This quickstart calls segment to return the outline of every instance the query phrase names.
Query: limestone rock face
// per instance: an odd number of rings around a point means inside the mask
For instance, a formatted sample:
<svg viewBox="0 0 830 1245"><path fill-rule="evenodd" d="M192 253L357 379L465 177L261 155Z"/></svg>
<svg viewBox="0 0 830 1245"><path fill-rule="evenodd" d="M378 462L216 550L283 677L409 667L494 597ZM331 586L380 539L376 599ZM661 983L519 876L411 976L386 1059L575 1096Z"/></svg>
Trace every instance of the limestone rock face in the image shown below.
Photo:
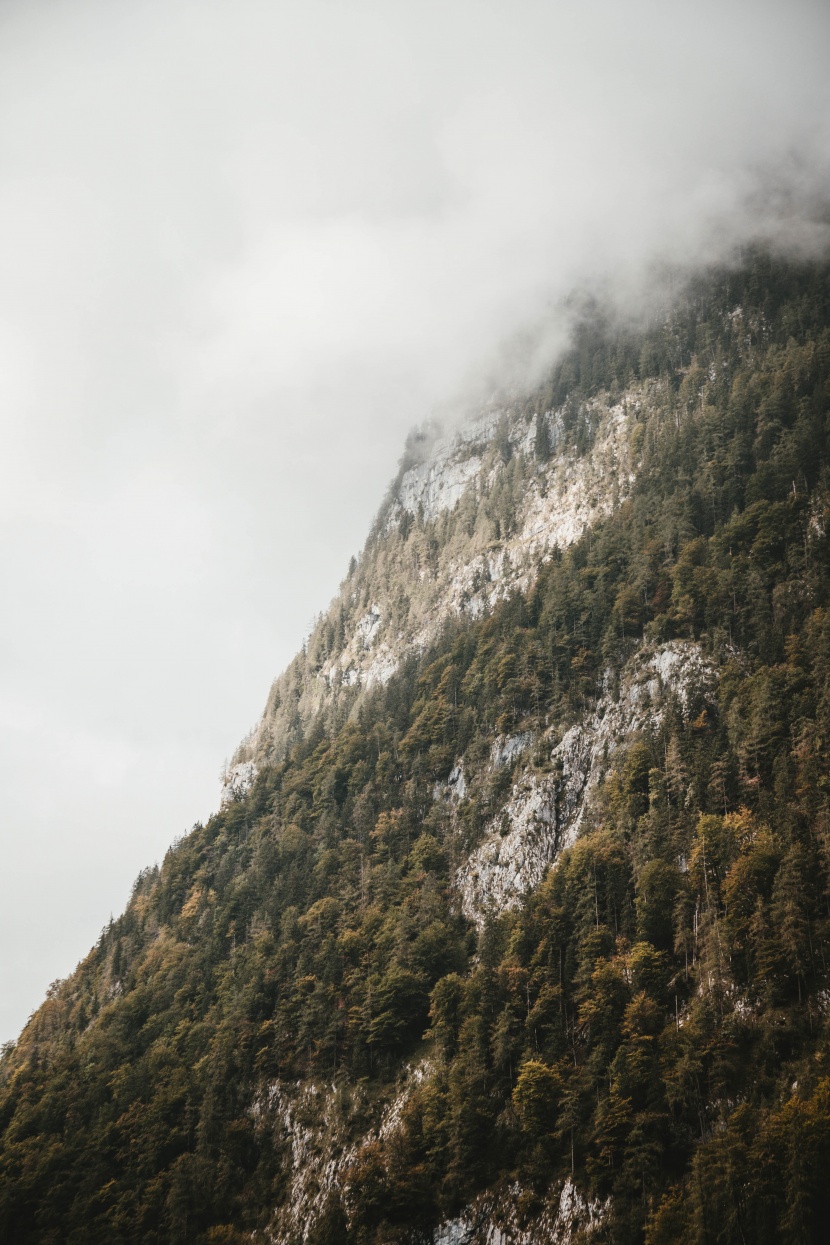
<svg viewBox="0 0 830 1245"><path fill-rule="evenodd" d="M220 791L220 807L243 797L251 787L256 777L258 770L257 764L252 759L235 764L224 774Z"/></svg>
<svg viewBox="0 0 830 1245"><path fill-rule="evenodd" d="M415 1088L435 1071L428 1059L403 1067L393 1096L379 1103L370 1103L365 1087L275 1081L264 1089L255 1100L250 1112L258 1128L271 1130L280 1138L290 1192L267 1226L267 1238L275 1245L299 1245L311 1237L331 1197L340 1191L347 1170L378 1142L392 1139L401 1126L401 1115ZM366 1116L374 1112L375 1124L366 1131Z"/></svg>
<svg viewBox="0 0 830 1245"><path fill-rule="evenodd" d="M268 1223L267 1238L275 1245L300 1245L312 1238L331 1197L339 1194L349 1169L382 1141L394 1147L404 1110L414 1091L436 1072L429 1059L403 1067L394 1095L378 1106L374 1126L354 1139L369 1106L364 1088L276 1082L264 1089L250 1109L257 1128L272 1129L281 1141L290 1193ZM530 1220L522 1209L524 1189L517 1181L498 1191L478 1195L458 1216L441 1224L433 1235L434 1245L534 1245L541 1240L556 1245L570 1245L578 1232L584 1240L601 1227L609 1206L589 1196L569 1178L552 1188Z"/></svg>
<svg viewBox="0 0 830 1245"><path fill-rule="evenodd" d="M569 1177L546 1198L542 1209L529 1222L519 1209L523 1190L516 1182L499 1195L485 1195L477 1199L458 1217L441 1225L434 1237L434 1245L537 1245L542 1242L552 1245L570 1245L579 1232L581 1241L589 1240L601 1227L607 1212L606 1205L582 1193Z"/></svg>
<svg viewBox="0 0 830 1245"><path fill-rule="evenodd" d="M563 412L552 410L534 415L507 407L489 407L448 428L431 427L411 438L396 481L392 485L363 552L328 610L318 620L303 651L273 686L262 719L236 752L234 763L279 757L322 708L344 695L354 697L374 684L386 682L411 652L422 650L434 640L448 618L483 616L514 590L527 590L555 549L569 545L629 496L637 467L637 423L660 400L657 386L652 382L631 389L614 401L603 395L585 403L580 415L592 434L590 445L579 451L563 437ZM536 448L540 423L545 427L546 458L540 460Z"/></svg>
<svg viewBox="0 0 830 1245"><path fill-rule="evenodd" d="M716 670L696 643L673 640L654 649L641 648L624 667L617 691L606 691L587 718L569 728L551 751L545 773L526 765L513 786L509 799L488 827L482 842L456 874L464 914L479 924L488 913L515 907L539 884L551 863L576 840L589 809L592 795L608 771L615 752L645 730L659 727L670 704L675 700L682 715L688 718L691 706L712 701L716 686ZM519 755L514 742L512 752L497 741L493 750L493 758Z"/></svg>

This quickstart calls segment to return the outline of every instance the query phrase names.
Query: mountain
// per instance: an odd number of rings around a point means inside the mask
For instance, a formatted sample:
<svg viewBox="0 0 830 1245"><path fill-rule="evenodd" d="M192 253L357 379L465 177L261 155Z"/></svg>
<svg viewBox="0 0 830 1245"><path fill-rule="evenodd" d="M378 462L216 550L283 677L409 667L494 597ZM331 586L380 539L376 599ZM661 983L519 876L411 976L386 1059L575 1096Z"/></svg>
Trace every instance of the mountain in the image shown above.
<svg viewBox="0 0 830 1245"><path fill-rule="evenodd" d="M830 974L830 265L777 258L758 248L739 266L706 272L634 326L591 306L575 328L573 345L537 389L413 435L363 551L298 656L272 688L262 719L231 762L220 811L137 879L129 904L70 978L57 984L0 1063L0 1238L17 1243L271 1242L275 1245L539 1242L821 1242L830 1216Z"/></svg>

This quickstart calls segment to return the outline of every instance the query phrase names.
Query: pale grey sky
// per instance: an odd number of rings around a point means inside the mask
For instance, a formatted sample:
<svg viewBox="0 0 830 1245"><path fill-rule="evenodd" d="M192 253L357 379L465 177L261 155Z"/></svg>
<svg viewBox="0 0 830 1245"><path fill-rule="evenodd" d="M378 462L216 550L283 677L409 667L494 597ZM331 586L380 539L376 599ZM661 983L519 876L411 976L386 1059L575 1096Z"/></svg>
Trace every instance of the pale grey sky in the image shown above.
<svg viewBox="0 0 830 1245"><path fill-rule="evenodd" d="M53 978L67 974L126 900L133 877L215 804L219 768L260 712L272 677L287 662L363 539L410 426L485 370L506 339L538 324L573 283L607 273L626 289L655 255L686 261L713 255L766 223L770 179L799 205L826 190L830 163L830 10L825 3L474 2L129 0L6 0L0 11L0 667L0 1040L14 1036Z"/></svg>

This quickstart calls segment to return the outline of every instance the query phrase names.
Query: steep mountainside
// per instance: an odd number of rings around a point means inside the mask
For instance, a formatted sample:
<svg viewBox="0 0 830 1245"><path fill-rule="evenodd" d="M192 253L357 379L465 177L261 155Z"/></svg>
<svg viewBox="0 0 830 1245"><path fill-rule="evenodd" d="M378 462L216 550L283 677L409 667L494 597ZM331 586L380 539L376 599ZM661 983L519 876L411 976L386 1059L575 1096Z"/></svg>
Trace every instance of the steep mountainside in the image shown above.
<svg viewBox="0 0 830 1245"><path fill-rule="evenodd" d="M571 544L598 520L616 509L632 485L631 444L637 423L660 407L660 386L646 381L612 397L605 391L578 404L546 409L552 392L535 395L530 404L484 410L468 418L454 431L429 427L411 436L400 472L382 508L362 558L353 567L338 596L315 627L306 649L274 686L262 721L234 759L237 776L252 775L250 767L283 755L320 712L342 700L351 706L355 696L338 696L340 690L386 683L412 653L421 653L437 640L448 618L480 618L513 591L526 591L553 550Z"/></svg>
<svg viewBox="0 0 830 1245"><path fill-rule="evenodd" d="M301 653L273 687L262 720L234 759L219 813L173 846L161 866L139 876L130 903L69 980L57 984L0 1064L0 1239L12 1242L271 1242L275 1245L545 1242L822 1242L830 1210L825 1174L830 1154L830 267L776 261L759 251L740 270L706 273L671 307L636 329L588 316L569 351L538 391L449 427L414 435L365 548Z"/></svg>

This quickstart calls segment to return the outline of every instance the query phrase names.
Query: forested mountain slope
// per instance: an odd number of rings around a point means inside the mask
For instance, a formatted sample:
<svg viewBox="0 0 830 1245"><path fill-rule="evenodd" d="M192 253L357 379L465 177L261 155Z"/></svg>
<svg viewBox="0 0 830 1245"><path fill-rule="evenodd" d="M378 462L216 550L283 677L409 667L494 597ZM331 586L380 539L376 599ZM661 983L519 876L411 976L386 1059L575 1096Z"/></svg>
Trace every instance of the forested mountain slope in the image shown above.
<svg viewBox="0 0 830 1245"><path fill-rule="evenodd" d="M415 438L363 553L294 665L274 686L263 721L241 750L223 809L138 879L130 903L70 979L57 985L0 1064L0 1239L12 1242L345 1242L807 1242L824 1240L830 1215L830 820L830 268L756 254L742 268L699 277L676 304L636 330L588 316L568 353L536 394L484 414L460 431Z"/></svg>

